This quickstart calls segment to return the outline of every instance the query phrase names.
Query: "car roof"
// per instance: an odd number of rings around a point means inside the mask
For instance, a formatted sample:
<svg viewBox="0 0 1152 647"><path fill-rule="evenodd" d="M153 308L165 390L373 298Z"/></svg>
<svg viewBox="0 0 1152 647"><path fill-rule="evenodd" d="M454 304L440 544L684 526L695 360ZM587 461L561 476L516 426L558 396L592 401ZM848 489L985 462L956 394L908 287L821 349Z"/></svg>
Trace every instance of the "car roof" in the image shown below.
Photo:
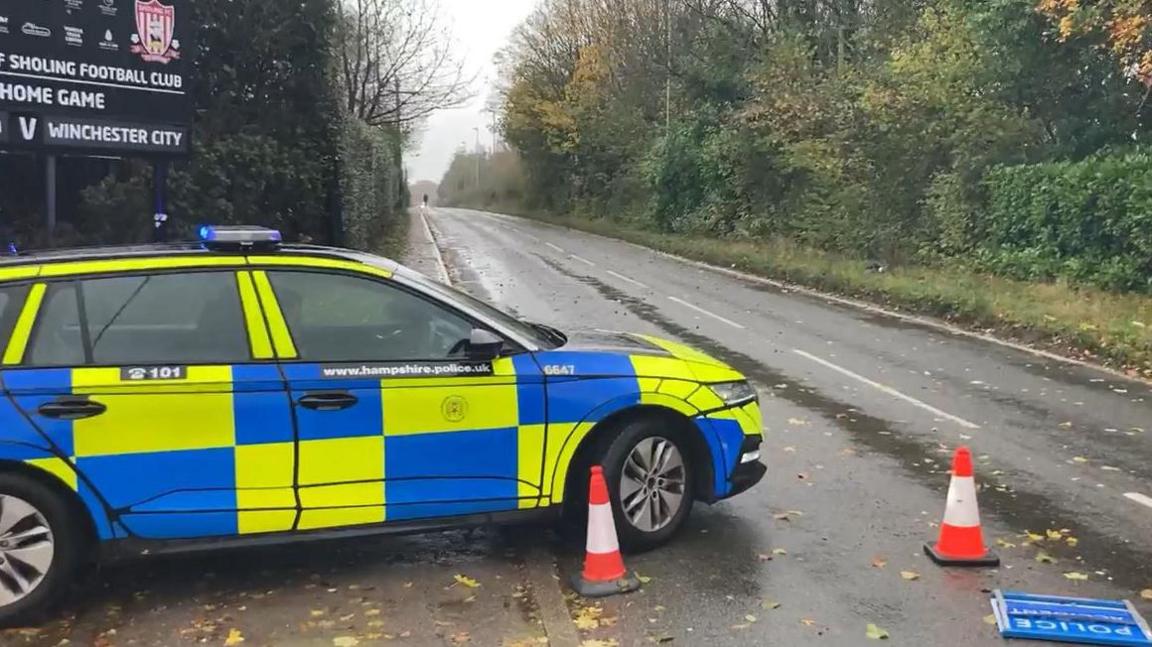
<svg viewBox="0 0 1152 647"><path fill-rule="evenodd" d="M301 244L283 244L271 249L256 249L244 251L220 250L207 249L202 243L164 243L133 245L81 247L44 250L22 251L15 255L0 256L0 268L11 268L80 261L162 257L221 257L259 255L263 256L278 255L337 259L374 265L393 272L400 268L399 264L388 259L357 251L342 248Z"/></svg>

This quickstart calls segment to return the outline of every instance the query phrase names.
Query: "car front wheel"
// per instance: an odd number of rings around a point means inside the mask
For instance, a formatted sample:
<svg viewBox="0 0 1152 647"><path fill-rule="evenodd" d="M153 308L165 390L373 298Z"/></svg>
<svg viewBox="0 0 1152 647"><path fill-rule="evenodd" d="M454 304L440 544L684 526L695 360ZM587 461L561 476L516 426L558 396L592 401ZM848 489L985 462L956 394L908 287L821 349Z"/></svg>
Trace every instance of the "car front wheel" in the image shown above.
<svg viewBox="0 0 1152 647"><path fill-rule="evenodd" d="M642 420L630 423L612 439L603 455L603 465L608 482L619 539L625 549L636 552L650 550L663 544L673 537L687 519L693 503L695 481L692 460L683 437L677 430L667 428L663 422Z"/></svg>

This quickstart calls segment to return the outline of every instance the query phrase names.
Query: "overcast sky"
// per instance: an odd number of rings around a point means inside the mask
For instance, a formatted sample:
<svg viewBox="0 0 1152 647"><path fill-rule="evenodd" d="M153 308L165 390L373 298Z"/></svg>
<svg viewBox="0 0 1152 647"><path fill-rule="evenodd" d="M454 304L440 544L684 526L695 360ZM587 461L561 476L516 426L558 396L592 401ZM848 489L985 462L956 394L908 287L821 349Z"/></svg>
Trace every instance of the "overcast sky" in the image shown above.
<svg viewBox="0 0 1152 647"><path fill-rule="evenodd" d="M487 147L491 145L491 115L481 112L495 80L495 69L492 62L493 57L505 44L511 32L530 13L537 0L440 0L443 14L452 22L457 38L457 46L470 70L478 72L476 84L476 97L467 105L456 109L439 111L431 116L414 151L409 152L406 162L410 181L429 180L438 182L447 168L456 149L464 142L470 148L476 145L474 127L481 127L481 136Z"/></svg>

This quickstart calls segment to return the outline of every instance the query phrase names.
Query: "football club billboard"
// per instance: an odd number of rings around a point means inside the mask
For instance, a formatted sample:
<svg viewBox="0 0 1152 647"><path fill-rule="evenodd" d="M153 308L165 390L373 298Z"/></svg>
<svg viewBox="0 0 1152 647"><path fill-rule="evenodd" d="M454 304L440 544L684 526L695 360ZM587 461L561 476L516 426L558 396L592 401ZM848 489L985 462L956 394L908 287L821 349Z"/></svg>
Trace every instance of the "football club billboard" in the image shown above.
<svg viewBox="0 0 1152 647"><path fill-rule="evenodd" d="M188 129L193 113L187 90L187 62L192 25L189 13L192 0L0 0L0 147L107 155L181 155L188 152Z"/></svg>

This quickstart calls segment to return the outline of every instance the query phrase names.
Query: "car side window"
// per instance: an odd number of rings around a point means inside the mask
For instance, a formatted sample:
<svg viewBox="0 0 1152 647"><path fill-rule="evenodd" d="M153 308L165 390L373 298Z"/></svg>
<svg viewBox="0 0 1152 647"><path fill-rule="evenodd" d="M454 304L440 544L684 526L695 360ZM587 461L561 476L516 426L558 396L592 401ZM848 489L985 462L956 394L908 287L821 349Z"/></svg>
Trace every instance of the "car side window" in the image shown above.
<svg viewBox="0 0 1152 647"><path fill-rule="evenodd" d="M84 279L51 284L46 294L29 350L28 363L35 366L158 364L223 364L249 361L250 357L244 318L234 275L230 272L202 272Z"/></svg>
<svg viewBox="0 0 1152 647"><path fill-rule="evenodd" d="M295 271L269 271L268 275L300 358L306 361L342 362L373 361L436 360L462 357L472 328L471 322L460 314L398 287L387 285L379 281L342 274Z"/></svg>

